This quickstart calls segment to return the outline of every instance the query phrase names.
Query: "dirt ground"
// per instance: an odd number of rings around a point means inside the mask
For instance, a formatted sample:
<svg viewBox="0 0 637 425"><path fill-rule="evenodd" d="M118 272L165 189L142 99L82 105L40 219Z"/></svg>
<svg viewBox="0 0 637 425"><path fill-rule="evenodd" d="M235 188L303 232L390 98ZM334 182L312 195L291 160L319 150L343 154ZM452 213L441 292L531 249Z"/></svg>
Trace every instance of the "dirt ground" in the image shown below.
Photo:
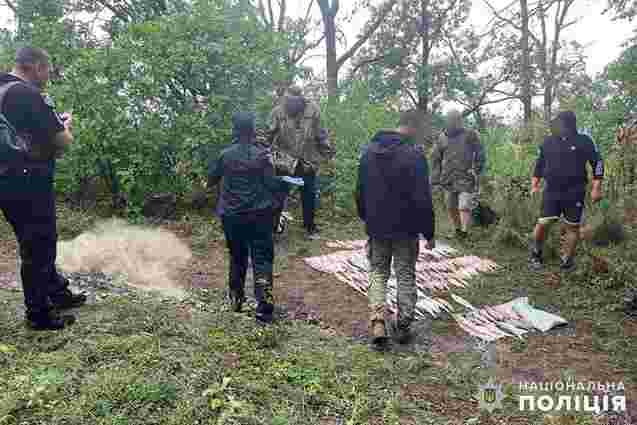
<svg viewBox="0 0 637 425"><path fill-rule="evenodd" d="M595 351L593 347L591 321L575 322L576 336L532 336L527 338L528 346L521 352L514 352L511 337L497 342L496 372L498 381L516 385L521 382L554 382L560 380L562 372L569 370L582 382L620 382L624 380L620 371L613 370L608 357ZM281 305L291 319L320 321L323 328L335 334L360 339L367 335L367 301L361 294L330 276L313 270L303 262L303 256L288 252L284 270L276 270L274 294L277 303ZM210 243L208 254L204 256L195 256L187 268L180 270L180 285L186 288L216 287L225 289L227 280L227 258L225 241L218 240ZM448 353L466 351L466 333L453 323L449 323L444 334L433 334L430 350L434 366L444 368L448 363ZM475 406L465 406L457 401L450 403L443 388L430 388L422 386L406 386L403 390L403 398L420 397L425 393L431 399L434 406L440 406L440 411L448 415L451 404L464 411ZM0 272L3 280L11 280L15 272L15 244L7 243L0 245ZM169 226L172 230L189 243L191 229ZM637 336L637 323L627 322L624 327L626 336ZM337 250L325 247L325 241L316 241L323 255ZM626 387L627 400L631 399L632 388Z"/></svg>
<svg viewBox="0 0 637 425"><path fill-rule="evenodd" d="M575 336L528 336L528 346L521 352L512 351L513 341L509 337L496 343L496 373L499 381L515 384L522 382L548 382L559 381L562 373L568 370L581 381L620 382L624 380L620 371L613 370L607 356L593 350L592 323L587 321L574 322ZM289 318L305 320L309 317L320 319L322 325L345 337L364 338L367 334L367 301L365 297L331 276L315 271L303 262L303 257L288 252L285 270L275 277L275 295L277 302L284 306ZM212 244L207 258L200 258L194 261L188 273L184 273L183 285L187 287L205 287L209 285L225 288L227 277L225 245L224 241L217 241ZM442 335L434 333L430 349L435 366L446 367L448 353L463 352L467 351L466 340L467 334L451 321ZM624 327L626 336L637 336L637 323L627 321ZM339 250L327 248L324 241L318 241L321 255ZM405 392L427 390L411 388Z"/></svg>

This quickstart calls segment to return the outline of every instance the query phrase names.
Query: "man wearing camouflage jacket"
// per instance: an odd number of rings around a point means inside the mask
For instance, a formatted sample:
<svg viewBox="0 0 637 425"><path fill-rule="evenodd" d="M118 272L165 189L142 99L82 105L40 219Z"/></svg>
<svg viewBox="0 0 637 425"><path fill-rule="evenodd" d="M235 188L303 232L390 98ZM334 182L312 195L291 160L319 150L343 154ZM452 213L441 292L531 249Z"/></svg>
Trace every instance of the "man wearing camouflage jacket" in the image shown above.
<svg viewBox="0 0 637 425"><path fill-rule="evenodd" d="M460 239L465 239L468 235L468 229L472 219L471 212L475 206L480 176L484 169L485 163L484 151L476 132L464 128L462 114L455 110L451 110L447 117L447 127L434 146L431 159L432 165L432 185L441 185L448 193L448 210L450 218L456 229L456 236Z"/></svg>
<svg viewBox="0 0 637 425"><path fill-rule="evenodd" d="M308 238L313 239L318 238L318 230L315 224L315 203L317 184L317 175L322 158L331 154L331 149L327 141L327 137L322 134L320 126L320 110L318 106L306 98L299 87L293 86L288 89L278 105L273 110L271 116L270 141L274 152L281 152L299 161L292 174L296 177L302 177L304 182L302 193L303 219ZM282 211L278 209L275 213L274 224L278 224L278 219Z"/></svg>

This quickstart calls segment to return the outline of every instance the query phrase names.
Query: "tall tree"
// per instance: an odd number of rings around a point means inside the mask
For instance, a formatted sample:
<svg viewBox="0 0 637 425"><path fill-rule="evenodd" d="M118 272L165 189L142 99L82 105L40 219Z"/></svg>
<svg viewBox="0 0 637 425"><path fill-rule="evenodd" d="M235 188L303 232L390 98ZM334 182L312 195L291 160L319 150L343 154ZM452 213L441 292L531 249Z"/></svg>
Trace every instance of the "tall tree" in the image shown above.
<svg viewBox="0 0 637 425"><path fill-rule="evenodd" d="M527 64L528 56L523 52L522 78L523 94L520 98L528 109L528 94L524 91L529 87L528 80L530 74L537 85L542 86L539 90L543 97L543 114L545 121L550 119L557 89L566 75L558 71L568 65L575 66L565 49L565 45L562 39L563 31L578 22L577 18L567 22L568 15L575 0L538 0L535 8L527 13L523 10L517 10L513 7L517 2L511 3L505 10L498 11L488 0L484 0L496 18L512 27L520 33L520 46L524 49L524 41L528 34L530 45L529 50L531 58ZM519 22L522 17L529 19L529 31ZM534 19L537 24L540 34L531 30L531 23ZM553 16L553 23L550 34L548 20L551 12ZM521 0L520 7L528 6L525 0ZM531 96L538 94L536 90L531 89ZM572 45L573 48L581 50L581 46ZM577 55L577 60L581 60L581 55ZM525 110L525 115L529 112Z"/></svg>
<svg viewBox="0 0 637 425"><path fill-rule="evenodd" d="M392 11L372 38L368 47L360 52L356 59L353 73L361 72L370 82L376 91L390 97L399 94L407 102L427 114L435 111L451 87L466 72L457 63L464 60L460 56L472 56L476 52L478 40L472 36L471 31L461 30L468 17L470 9L470 2L466 0L421 0L403 3L401 9Z"/></svg>
<svg viewBox="0 0 637 425"><path fill-rule="evenodd" d="M637 0L607 0L607 9L602 13L613 13L615 19L626 19L632 21L637 14Z"/></svg>
<svg viewBox="0 0 637 425"><path fill-rule="evenodd" d="M520 43L522 59L520 74L521 78L521 99L523 106L523 119L525 126L528 125L531 119L532 109L531 80L532 71L531 73L529 38L530 29L529 26L529 12L527 0L520 0L521 26L521 39Z"/></svg>
<svg viewBox="0 0 637 425"><path fill-rule="evenodd" d="M337 24L336 19L340 9L340 5L339 0L317 0L321 13L325 38L326 52L326 68L328 92L328 97L331 102L338 100L338 78L339 72L343 65L353 57L356 53L369 39L384 21L387 16L398 2L398 0L386 0L377 10L372 8L372 17L354 43L342 54L338 57L337 50Z"/></svg>
<svg viewBox="0 0 637 425"><path fill-rule="evenodd" d="M321 23L314 20L312 12L316 4L316 0L305 0L298 4L303 4L304 14L296 18L290 17L287 0L279 0L277 9L271 0L257 0L256 5L259 18L267 30L281 35L288 42L288 50L284 59L285 63L286 74L279 83L279 90L292 83L296 73L302 70L305 74L310 73L309 69L302 68L302 64L308 53L319 46L325 38L325 34L321 29Z"/></svg>
<svg viewBox="0 0 637 425"><path fill-rule="evenodd" d="M33 27L33 23L39 19L57 19L62 17L64 13L64 3L58 0L16 0L14 8L17 21L17 30L19 39L29 39Z"/></svg>

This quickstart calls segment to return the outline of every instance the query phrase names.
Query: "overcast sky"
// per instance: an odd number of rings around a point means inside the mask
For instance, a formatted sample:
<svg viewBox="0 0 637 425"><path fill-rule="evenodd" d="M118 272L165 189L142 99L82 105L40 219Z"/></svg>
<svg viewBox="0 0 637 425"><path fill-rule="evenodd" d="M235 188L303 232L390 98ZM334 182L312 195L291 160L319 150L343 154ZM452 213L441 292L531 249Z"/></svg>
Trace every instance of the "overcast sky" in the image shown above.
<svg viewBox="0 0 637 425"><path fill-rule="evenodd" d="M605 0L577 0L571 8L570 17L581 19L577 24L564 31L564 40L575 40L587 47L585 51L588 57L587 71L592 75L602 71L605 65L616 58L622 50L621 44L631 36L635 25L627 22L612 22L610 16L601 14L604 9ZM473 4L470 19L471 23L479 28L486 26L493 15L483 0L473 0ZM352 22L345 25L345 33L348 45L353 43L369 15L363 9L353 17ZM309 0L297 0L289 4L290 13L299 16L304 14ZM324 67L324 57L315 57L307 62L318 71L322 71ZM506 7L512 0L491 0L488 2L498 9ZM344 15L351 11L355 0L341 0ZM323 47L313 52L318 56L322 54ZM314 14L316 18L320 18L320 13L316 7ZM372 0L377 4L381 4L383 0Z"/></svg>
<svg viewBox="0 0 637 425"><path fill-rule="evenodd" d="M585 51L587 58L587 72L593 76L602 71L605 65L618 57L622 50L622 43L632 36L635 25L627 22L612 22L610 16L601 14L605 6L606 0L577 0L571 8L570 17L580 19L579 23L565 30L564 40L575 40L586 46ZM352 45L369 15L362 9L353 16L350 22L340 24L345 33L347 45ZM491 11L483 0L473 0L473 4L470 19L471 23L479 28L485 26L492 17ZM317 75L323 75L325 67L324 44L310 53L304 64L313 67ZM305 14L309 0L293 0L287 2L290 15L301 16ZM341 7L340 18L350 15L353 8L358 0L341 0ZM0 25L7 26L12 16L11 12L5 6L0 9ZM489 0L493 6L500 9L510 4L512 0ZM320 12L315 5L313 15L316 19L320 19ZM508 105L500 105L496 108L499 112L508 109ZM343 52L346 46L339 46L339 52ZM371 0L379 5L384 0Z"/></svg>
<svg viewBox="0 0 637 425"><path fill-rule="evenodd" d="M585 46L585 53L587 57L587 73L593 76L601 72L607 64L617 58L623 49L622 44L633 35L634 24L626 22L612 22L610 15L602 15L606 0L577 0L568 13L571 18L579 18L578 23L564 30L563 40L575 40ZM490 9L483 0L473 0L470 18L471 23L479 28L485 27L493 17ZM364 11L360 11L353 17L352 21L345 26L345 33L348 46L353 43L369 15ZM511 101L488 107L492 112L504 115L511 119L520 112L521 106L519 102ZM325 67L324 46L320 46L305 64L313 67L318 74L323 74ZM304 15L308 0L299 0L290 4L291 13L298 15ZM512 0L490 0L489 3L499 10L511 4ZM344 15L351 11L354 0L342 0ZM315 12L316 18L321 17L318 8ZM383 0L372 0L377 4L381 4ZM346 46L341 46L339 52L343 52ZM444 109L448 109L453 105L446 105Z"/></svg>

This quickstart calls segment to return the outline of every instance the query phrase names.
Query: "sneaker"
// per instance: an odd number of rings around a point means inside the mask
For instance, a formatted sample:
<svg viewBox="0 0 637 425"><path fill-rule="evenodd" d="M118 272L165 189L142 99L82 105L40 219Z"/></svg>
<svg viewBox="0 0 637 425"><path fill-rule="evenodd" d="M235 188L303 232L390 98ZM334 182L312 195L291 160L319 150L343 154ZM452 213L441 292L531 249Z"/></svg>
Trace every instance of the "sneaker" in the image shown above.
<svg viewBox="0 0 637 425"><path fill-rule="evenodd" d="M544 265L542 255L542 253L537 251L532 251L528 261L529 268L533 271L539 271L543 269Z"/></svg>
<svg viewBox="0 0 637 425"><path fill-rule="evenodd" d="M231 298L230 303L232 312L239 313L242 311L243 301L242 299L238 298Z"/></svg>
<svg viewBox="0 0 637 425"><path fill-rule="evenodd" d="M59 315L53 312L44 312L46 313L32 314L27 313L26 323L28 328L37 331L56 330L60 330L75 323L76 319L73 315Z"/></svg>
<svg viewBox="0 0 637 425"><path fill-rule="evenodd" d="M574 270L576 266L574 259L571 257L567 257L569 258L563 258L561 261L560 266L560 270L563 272L569 272Z"/></svg>
<svg viewBox="0 0 637 425"><path fill-rule="evenodd" d="M256 319L258 324L265 325L273 323L274 309L274 305L270 303L262 302L257 306L256 313Z"/></svg>
<svg viewBox="0 0 637 425"><path fill-rule="evenodd" d="M85 293L74 294L68 289L64 289L61 293L50 295L49 297L53 308L57 310L64 310L76 308L81 306L85 304L87 300L87 297Z"/></svg>
<svg viewBox="0 0 637 425"><path fill-rule="evenodd" d="M317 228L314 228L310 230L306 231L307 239L312 240L317 240L321 239L319 232Z"/></svg>

